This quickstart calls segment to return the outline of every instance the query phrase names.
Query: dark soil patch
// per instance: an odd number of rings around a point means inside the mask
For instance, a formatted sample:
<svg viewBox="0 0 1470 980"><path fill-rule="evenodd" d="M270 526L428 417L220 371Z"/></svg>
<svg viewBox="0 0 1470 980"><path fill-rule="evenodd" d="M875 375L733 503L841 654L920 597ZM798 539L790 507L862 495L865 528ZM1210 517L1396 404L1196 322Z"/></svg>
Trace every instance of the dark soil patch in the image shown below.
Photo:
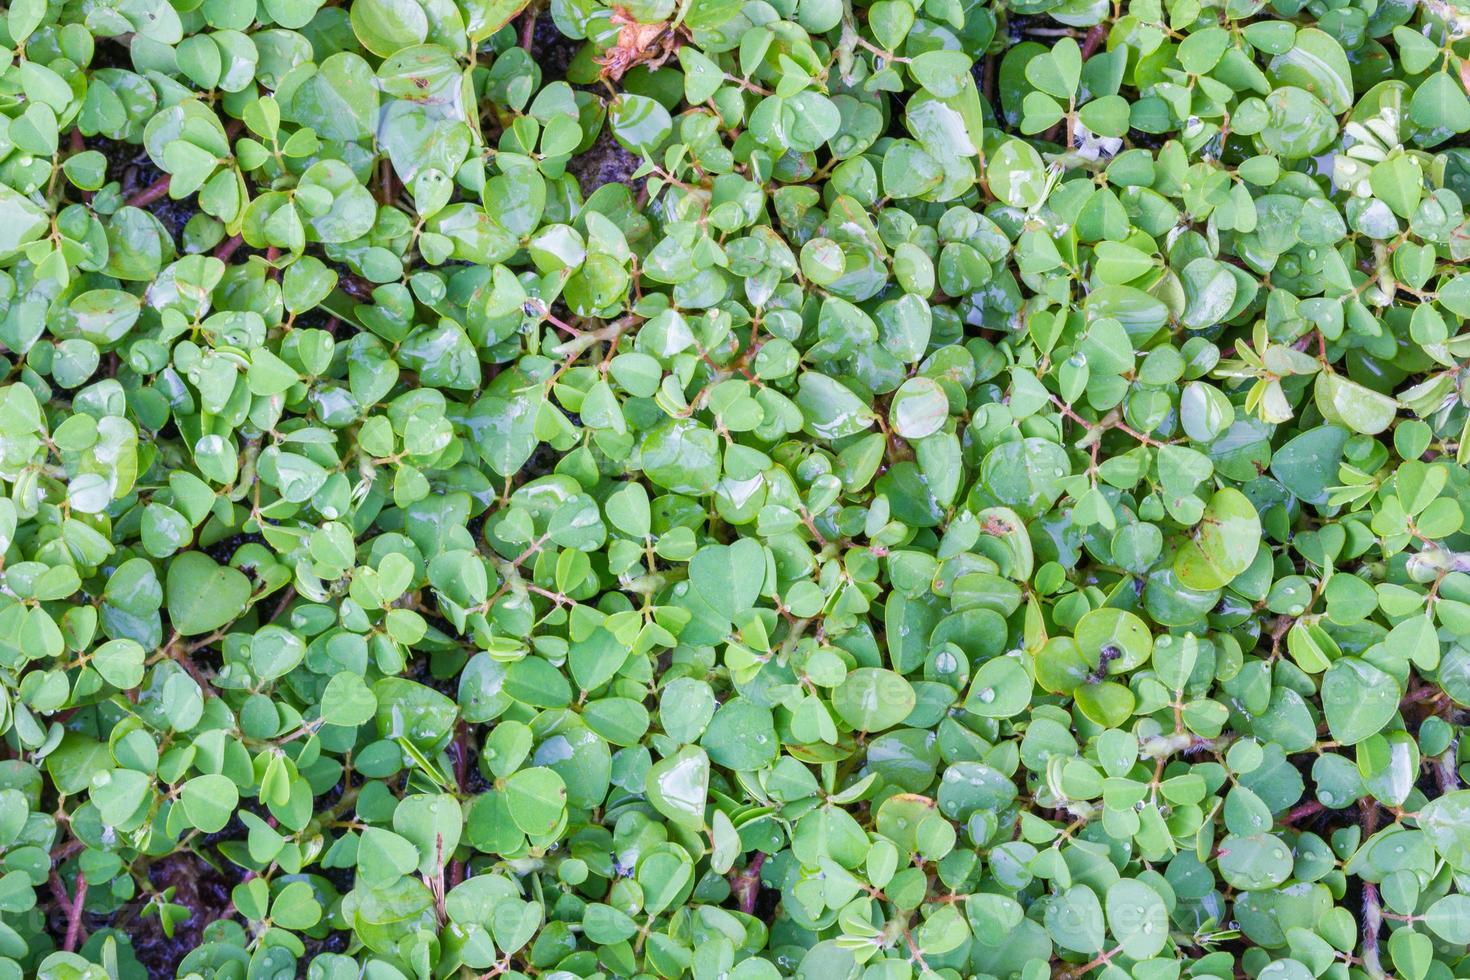
<svg viewBox="0 0 1470 980"><path fill-rule="evenodd" d="M200 213L195 195L178 201L165 197L149 205L146 209L160 220L173 237L177 244L180 240L185 226L191 218Z"/></svg>
<svg viewBox="0 0 1470 980"><path fill-rule="evenodd" d="M356 883L356 877L355 868L346 868L338 867L328 868L318 864L308 869L311 874L326 880L341 894L345 894L353 889Z"/></svg>
<svg viewBox="0 0 1470 980"><path fill-rule="evenodd" d="M165 176L163 172L155 165L142 146L97 136L84 140L86 148L101 152L107 160L106 179L118 182L123 199L127 201ZM180 200L174 200L166 195L144 206L147 210L160 220L177 243L186 224L199 211L196 194Z"/></svg>
<svg viewBox="0 0 1470 980"><path fill-rule="evenodd" d="M225 915L231 906L230 892L234 882L199 856L182 850L160 860L149 868L148 879L156 889L175 888L172 902L187 907L193 913L190 918L176 925L172 937L165 935L157 915L141 916L124 912L117 924L131 936L135 954L151 978L173 978L184 956L200 945L204 928L211 922Z"/></svg>
<svg viewBox="0 0 1470 980"><path fill-rule="evenodd" d="M769 923L774 921L776 911L781 901L781 890L761 885L757 894L753 915L762 922Z"/></svg>
<svg viewBox="0 0 1470 980"><path fill-rule="evenodd" d="M115 140L99 135L86 138L84 142L86 149L101 152L107 161L106 180L119 182L125 195L130 194L141 186L145 186L150 181L144 181L142 185L134 186L137 177L132 172L140 162L148 162L148 167L153 167L142 146Z"/></svg>
<svg viewBox="0 0 1470 980"><path fill-rule="evenodd" d="M247 811L262 817L266 816L265 809L258 801L250 800L244 800L222 830L208 834L202 834L198 840L206 847L218 844L223 841L242 840L247 836L248 831L238 814L243 811ZM226 867L233 871L233 867L227 864Z"/></svg>
<svg viewBox="0 0 1470 980"><path fill-rule="evenodd" d="M453 701L457 696L458 676L444 677L435 673L430 657L421 657L409 662L402 676L437 691ZM450 625L448 636L457 635Z"/></svg>
<svg viewBox="0 0 1470 980"><path fill-rule="evenodd" d="M218 563L224 564L228 563L238 549L244 545L254 543L258 544L263 543L265 539L260 533L242 533L222 538L212 543L202 546L202 550Z"/></svg>
<svg viewBox="0 0 1470 980"><path fill-rule="evenodd" d="M343 322L323 307L314 307L297 316L293 322L295 329L320 329L332 335L335 340L344 341L357 331L350 326L344 326ZM323 255L315 255L338 274L340 283L342 278L352 274L345 266L338 265ZM246 246L242 246L242 251L255 252Z"/></svg>
<svg viewBox="0 0 1470 980"><path fill-rule="evenodd" d="M1018 14L1011 12L1004 16L997 28L997 34L1003 34L1014 44L1027 40L1037 42L1049 48L1062 36L1059 32L1065 30L1059 23L1046 14ZM1077 31L1076 36L1079 42L1084 31Z"/></svg>
<svg viewBox="0 0 1470 980"><path fill-rule="evenodd" d="M517 475L518 482L529 482L543 476L553 473L556 465L560 460L562 455L545 443L540 443L532 453Z"/></svg>
<svg viewBox="0 0 1470 980"><path fill-rule="evenodd" d="M634 179L632 175L638 168L641 162L637 156L622 148L608 132L604 131L597 141L587 152L572 158L568 164L568 170L578 181L584 195L589 195L598 188L608 183L618 183L628 187L636 194L645 182L643 178Z"/></svg>
<svg viewBox="0 0 1470 980"><path fill-rule="evenodd" d="M118 68L132 71L135 67L129 44L115 37L113 38L97 38L92 58L88 68L92 70L104 68Z"/></svg>
<svg viewBox="0 0 1470 980"><path fill-rule="evenodd" d="M316 939L308 936L303 938L305 953L299 960L298 966L309 964L316 956L326 953L345 953L349 945L349 934L343 931L329 932L323 939ZM297 975L301 975L300 968Z"/></svg>
<svg viewBox="0 0 1470 980"><path fill-rule="evenodd" d="M538 16L535 24L530 52L534 61L541 69L544 82L564 80L571 62L584 42L567 37L559 32L549 11L542 11ZM520 24L518 20L515 26L519 32Z"/></svg>
<svg viewBox="0 0 1470 980"><path fill-rule="evenodd" d="M567 167L577 180L585 196L607 183L621 183L636 191L642 187L642 180L634 181L631 176L641 162L638 157L623 149L605 130L599 139L587 152L573 157ZM530 52L534 61L541 70L544 83L564 80L571 63L585 42L564 36L558 31L550 14L544 11L536 19ZM607 92L601 87L593 85L572 85L577 89L605 97Z"/></svg>
<svg viewBox="0 0 1470 980"><path fill-rule="evenodd" d="M476 795L488 792L494 789L493 783L486 777L477 764L472 764L468 767L466 781L464 789L466 793ZM480 739L478 725L470 740L478 745Z"/></svg>

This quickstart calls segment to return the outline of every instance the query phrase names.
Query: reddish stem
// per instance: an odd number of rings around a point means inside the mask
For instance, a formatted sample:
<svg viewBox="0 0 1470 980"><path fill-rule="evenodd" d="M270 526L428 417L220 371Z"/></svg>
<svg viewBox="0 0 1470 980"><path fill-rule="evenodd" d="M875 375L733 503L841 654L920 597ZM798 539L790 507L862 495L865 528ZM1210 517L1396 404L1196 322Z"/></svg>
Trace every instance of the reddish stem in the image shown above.
<svg viewBox="0 0 1470 980"><path fill-rule="evenodd" d="M51 858L58 863L64 861L68 858L84 849L86 845L81 841L77 839L72 839L52 850Z"/></svg>
<svg viewBox="0 0 1470 980"><path fill-rule="evenodd" d="M350 297L360 302L366 302L371 300L373 291L375 287L364 278L348 271L339 277L339 287Z"/></svg>
<svg viewBox="0 0 1470 980"><path fill-rule="evenodd" d="M1321 812L1326 809L1322 803L1316 800L1312 800L1294 807L1288 814L1284 822L1288 824L1292 824Z"/></svg>
<svg viewBox="0 0 1470 980"><path fill-rule="evenodd" d="M1436 701L1448 697L1443 690L1434 685L1426 684L1409 691L1401 700L1401 705L1409 705L1425 701Z"/></svg>
<svg viewBox="0 0 1470 980"><path fill-rule="evenodd" d="M202 696L206 698L217 695L208 678L192 656L194 649L202 649L210 643L215 641L216 637L212 636L190 649L185 649L175 636L164 649L165 654L185 670L201 689Z"/></svg>
<svg viewBox="0 0 1470 980"><path fill-rule="evenodd" d="M76 878L75 892L68 909L68 925L63 947L66 952L75 952L78 947L82 928L82 917L83 907L87 891L87 883L83 874L79 871Z"/></svg>
<svg viewBox="0 0 1470 980"><path fill-rule="evenodd" d="M71 916L65 941L65 950L71 952L77 949L82 928L82 915L84 903L88 887L85 876L79 872L77 879L71 912Z"/></svg>
<svg viewBox="0 0 1470 980"><path fill-rule="evenodd" d="M1081 51L1081 55L1084 60L1096 52L1106 38L1108 32L1106 27L1101 23L1091 28L1085 38Z"/></svg>
<svg viewBox="0 0 1470 980"><path fill-rule="evenodd" d="M1363 906L1363 927L1362 952L1364 964L1367 968L1370 976L1383 976L1379 950L1379 935L1382 923L1382 911L1376 883L1365 881L1362 886Z"/></svg>
<svg viewBox="0 0 1470 980"><path fill-rule="evenodd" d="M467 795L472 738L469 725L461 718L456 724L454 743L454 773L458 789L461 796ZM448 886L451 890L464 880L465 867L464 862L458 859L452 859L448 867Z"/></svg>
<svg viewBox="0 0 1470 980"><path fill-rule="evenodd" d="M236 250L240 247L243 242L241 235L237 234L232 236L219 245L214 252L214 256L222 261L228 262Z"/></svg>
<svg viewBox="0 0 1470 980"><path fill-rule="evenodd" d="M48 884L53 899L61 909L69 909L70 899L66 892L58 872L54 870L49 874Z"/></svg>
<svg viewBox="0 0 1470 980"><path fill-rule="evenodd" d="M390 205L396 199L400 186L391 160L385 156L380 161L378 179L379 202L383 205Z"/></svg>
<svg viewBox="0 0 1470 980"><path fill-rule="evenodd" d="M125 202L127 206L142 208L167 196L169 192L171 179L170 175L165 174L147 187L136 193Z"/></svg>
<svg viewBox="0 0 1470 980"><path fill-rule="evenodd" d="M1442 794L1447 794L1457 791L1460 787L1458 768L1455 759L1455 751L1454 746L1444 754L1432 760L1431 767L1437 783Z"/></svg>
<svg viewBox="0 0 1470 980"><path fill-rule="evenodd" d="M268 619L267 623L274 623L282 614L296 596L296 591L293 585L287 587L282 597Z"/></svg>
<svg viewBox="0 0 1470 980"><path fill-rule="evenodd" d="M534 6L529 6L522 15L519 37L519 46L529 54L533 55L534 31L537 19L537 12Z"/></svg>
<svg viewBox="0 0 1470 980"><path fill-rule="evenodd" d="M454 766L456 781L459 789L462 794L467 791L468 772L471 748L471 740L469 727L467 723L461 719L457 723L456 727L455 744L456 748Z"/></svg>
<svg viewBox="0 0 1470 980"><path fill-rule="evenodd" d="M760 888L760 872L767 855L764 852L757 851L743 872L732 877L732 893L737 897L739 910L748 915L754 914L756 904Z"/></svg>

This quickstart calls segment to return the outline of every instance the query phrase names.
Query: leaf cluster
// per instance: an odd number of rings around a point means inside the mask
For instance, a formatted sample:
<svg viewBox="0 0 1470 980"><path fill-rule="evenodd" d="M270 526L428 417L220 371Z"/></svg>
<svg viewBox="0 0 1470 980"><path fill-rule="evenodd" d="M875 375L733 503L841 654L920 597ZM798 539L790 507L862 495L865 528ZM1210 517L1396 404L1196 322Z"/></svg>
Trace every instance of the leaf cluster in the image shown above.
<svg viewBox="0 0 1470 980"><path fill-rule="evenodd" d="M1470 9L1439 0L631 0L15 0L0 28L0 980L586 978L881 980L1218 977L1446 980L1470 974L1470 530L1470 220Z"/></svg>

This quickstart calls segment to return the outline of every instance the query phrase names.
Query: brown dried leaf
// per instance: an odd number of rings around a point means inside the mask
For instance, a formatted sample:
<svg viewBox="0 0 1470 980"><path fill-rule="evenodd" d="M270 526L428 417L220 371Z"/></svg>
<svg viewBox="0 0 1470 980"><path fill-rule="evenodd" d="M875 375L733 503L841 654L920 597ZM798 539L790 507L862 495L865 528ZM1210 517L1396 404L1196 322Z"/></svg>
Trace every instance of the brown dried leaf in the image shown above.
<svg viewBox="0 0 1470 980"><path fill-rule="evenodd" d="M677 40L666 22L651 24L640 23L623 7L614 7L611 22L620 29L615 45L595 60L603 67L602 75L614 81L620 80L627 71L639 64L658 64L669 56L677 45Z"/></svg>

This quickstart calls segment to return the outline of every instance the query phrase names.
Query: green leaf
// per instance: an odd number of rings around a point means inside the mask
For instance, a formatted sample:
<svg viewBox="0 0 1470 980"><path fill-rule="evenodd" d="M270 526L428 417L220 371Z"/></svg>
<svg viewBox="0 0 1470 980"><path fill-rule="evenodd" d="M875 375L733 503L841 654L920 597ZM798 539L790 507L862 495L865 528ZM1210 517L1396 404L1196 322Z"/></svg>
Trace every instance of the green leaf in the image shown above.
<svg viewBox="0 0 1470 980"><path fill-rule="evenodd" d="M975 674L964 707L967 712L984 717L1001 718L1012 717L1024 710L1030 702L1033 685L1031 677L1016 659L1000 657L984 663Z"/></svg>
<svg viewBox="0 0 1470 980"><path fill-rule="evenodd" d="M1255 556L1260 544L1261 523L1254 506L1243 494L1231 487L1215 491L1205 508L1202 517L1189 538L1181 546L1174 564L1174 572L1187 587L1203 590L1218 588L1228 584L1245 571Z"/></svg>
<svg viewBox="0 0 1470 980"><path fill-rule="evenodd" d="M1353 431L1373 436L1387 429L1397 414L1398 406L1396 400L1331 372L1322 372L1317 375L1314 391L1317 406L1328 420L1342 425Z"/></svg>
<svg viewBox="0 0 1470 980"><path fill-rule="evenodd" d="M184 636L194 636L212 632L231 622L243 614L250 599L251 590L249 581L239 570L218 564L200 552L186 552L173 559L168 566L164 591L170 620L178 633Z"/></svg>
<svg viewBox="0 0 1470 980"><path fill-rule="evenodd" d="M742 539L729 546L707 546L694 555L689 564L689 579L710 606L732 620L741 612L752 608L758 599L766 571L766 557L760 545L752 539Z"/></svg>
<svg viewBox="0 0 1470 980"><path fill-rule="evenodd" d="M942 98L958 95L962 88L962 82L968 78L972 63L970 58L962 52L951 50L934 50L919 54L908 65L910 73L925 89Z"/></svg>
<svg viewBox="0 0 1470 980"><path fill-rule="evenodd" d="M645 791L649 801L657 811L676 824L689 830L698 831L704 827L704 813L709 789L710 771L710 760L704 749L686 745L676 753L655 763L649 768L645 783Z"/></svg>
<svg viewBox="0 0 1470 980"><path fill-rule="evenodd" d="M535 767L517 772L507 780L505 790L508 810L517 827L527 834L538 836L546 836L554 831L562 817L566 803L566 785L560 776L550 769Z"/></svg>
<svg viewBox="0 0 1470 980"><path fill-rule="evenodd" d="M1399 688L1391 676L1364 660L1353 657L1344 657L1334 662L1323 678L1321 695L1325 717L1334 739L1347 745L1352 745L1383 729L1398 710Z"/></svg>
<svg viewBox="0 0 1470 980"><path fill-rule="evenodd" d="M899 723L915 708L916 698L912 685L898 673L880 668L861 668L849 673L833 693L833 707L841 719L856 730L867 732L882 731Z"/></svg>
<svg viewBox="0 0 1470 980"><path fill-rule="evenodd" d="M180 796L180 801L190 821L196 828L205 833L215 833L223 829L230 820L239 801L238 789L227 776L207 774L194 777L183 784Z"/></svg>
<svg viewBox="0 0 1470 980"><path fill-rule="evenodd" d="M1134 959L1143 960L1155 956L1165 948L1169 940L1169 920L1164 902L1157 892L1142 882L1124 879L1109 888L1105 897L1108 929L1122 946L1125 954Z"/></svg>
<svg viewBox="0 0 1470 980"><path fill-rule="evenodd" d="M418 856L418 868L421 874L433 874L447 865L459 843L464 821L459 802L452 796L445 794L414 794L403 799L393 812L393 828L396 833L415 846Z"/></svg>
<svg viewBox="0 0 1470 980"><path fill-rule="evenodd" d="M1446 895L1433 903L1424 913L1424 920L1429 929L1446 942L1462 945L1470 943L1470 897L1462 895Z"/></svg>

